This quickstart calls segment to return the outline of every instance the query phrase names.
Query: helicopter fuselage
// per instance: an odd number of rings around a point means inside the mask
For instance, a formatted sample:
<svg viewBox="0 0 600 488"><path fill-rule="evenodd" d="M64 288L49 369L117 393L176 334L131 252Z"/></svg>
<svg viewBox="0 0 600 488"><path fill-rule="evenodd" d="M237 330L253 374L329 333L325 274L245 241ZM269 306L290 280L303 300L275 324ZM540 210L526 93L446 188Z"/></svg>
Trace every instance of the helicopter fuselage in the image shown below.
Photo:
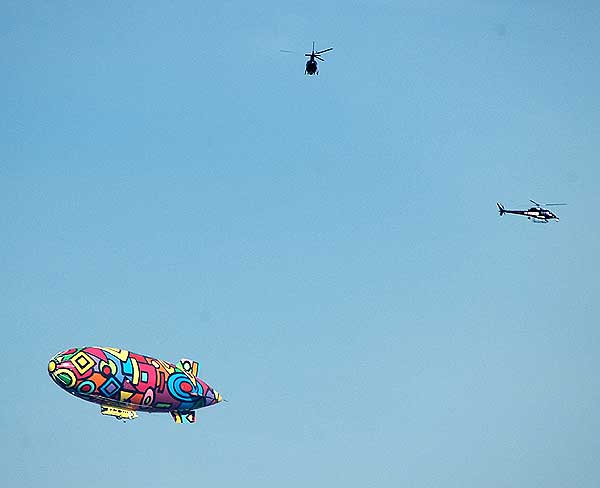
<svg viewBox="0 0 600 488"><path fill-rule="evenodd" d="M505 213L525 216L536 221L547 222L553 220L559 220L559 218L552 212L546 209L542 208L533 207L527 210L505 210L503 209L502 213Z"/></svg>
<svg viewBox="0 0 600 488"><path fill-rule="evenodd" d="M314 59L310 58L306 63L305 74L312 75L318 74L318 67L317 63Z"/></svg>

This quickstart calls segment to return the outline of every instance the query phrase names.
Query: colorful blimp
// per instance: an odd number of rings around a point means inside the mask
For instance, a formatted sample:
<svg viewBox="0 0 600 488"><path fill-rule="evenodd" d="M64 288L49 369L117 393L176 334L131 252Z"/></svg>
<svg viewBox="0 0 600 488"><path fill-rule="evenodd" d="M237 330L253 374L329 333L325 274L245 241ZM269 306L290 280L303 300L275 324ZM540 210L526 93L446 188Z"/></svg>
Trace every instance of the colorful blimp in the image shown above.
<svg viewBox="0 0 600 488"><path fill-rule="evenodd" d="M138 411L149 412L169 412L176 423L195 423L195 410L221 402L222 396L197 376L199 367L197 362L187 359L182 359L175 365L162 360L116 348L106 347L83 347L69 349L55 355L48 363L48 371L53 381L66 391L81 399L101 405L101 413L123 420L136 419Z"/></svg>

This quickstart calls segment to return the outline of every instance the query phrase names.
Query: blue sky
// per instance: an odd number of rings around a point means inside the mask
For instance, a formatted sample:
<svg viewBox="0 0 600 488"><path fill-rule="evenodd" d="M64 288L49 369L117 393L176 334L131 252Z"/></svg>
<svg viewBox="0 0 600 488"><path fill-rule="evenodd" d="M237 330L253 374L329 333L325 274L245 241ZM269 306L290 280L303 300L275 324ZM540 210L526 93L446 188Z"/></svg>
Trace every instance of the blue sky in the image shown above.
<svg viewBox="0 0 600 488"><path fill-rule="evenodd" d="M160 487L202 483L267 487L317 485L447 487L596 487L600 482L600 426L598 232L600 123L597 89L600 84L600 8L593 2L386 2L222 2L218 5L82 2L3 2L0 18L0 226L0 324L3 335L0 469L9 485L103 487L115 483ZM47 360L60 349L86 345L117 346L169 360L192 356L202 362L201 376L230 402L200 411L196 426L176 426L168 416L152 415L126 425L100 416L97 406L67 397L46 375ZM522 209L530 200L569 202L557 209L561 222L538 226L516 216L498 217L495 202ZM317 77L304 77L304 55L315 39L318 49L333 46Z"/></svg>

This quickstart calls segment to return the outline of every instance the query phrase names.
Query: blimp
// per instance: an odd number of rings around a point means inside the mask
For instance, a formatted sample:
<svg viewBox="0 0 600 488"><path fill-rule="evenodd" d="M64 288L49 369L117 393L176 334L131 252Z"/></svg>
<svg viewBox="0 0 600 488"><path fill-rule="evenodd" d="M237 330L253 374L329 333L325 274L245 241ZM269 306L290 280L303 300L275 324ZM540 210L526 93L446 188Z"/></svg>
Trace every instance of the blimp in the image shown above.
<svg viewBox="0 0 600 488"><path fill-rule="evenodd" d="M52 380L65 391L81 399L101 405L100 413L121 420L132 420L138 417L138 412L157 413L169 413L177 424L196 423L196 410L216 404L224 400L218 392L198 377L199 363L193 360L183 358L175 364L118 348L93 346L89 347L70 348L53 356L48 363L48 371Z"/></svg>

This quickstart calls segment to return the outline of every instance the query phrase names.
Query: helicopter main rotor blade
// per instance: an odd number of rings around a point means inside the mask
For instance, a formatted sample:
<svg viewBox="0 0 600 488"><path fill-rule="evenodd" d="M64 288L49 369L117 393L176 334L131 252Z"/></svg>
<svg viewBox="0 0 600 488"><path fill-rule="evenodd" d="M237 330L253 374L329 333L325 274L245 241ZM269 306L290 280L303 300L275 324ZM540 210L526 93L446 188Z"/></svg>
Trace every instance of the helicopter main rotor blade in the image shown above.
<svg viewBox="0 0 600 488"><path fill-rule="evenodd" d="M559 206L568 205L565 203L546 203L542 205L532 200L529 201L531 202L537 206L541 207L544 206Z"/></svg>
<svg viewBox="0 0 600 488"><path fill-rule="evenodd" d="M315 58L321 61L325 61L324 59L317 55L316 54Z"/></svg>
<svg viewBox="0 0 600 488"><path fill-rule="evenodd" d="M313 56L313 54L305 54L305 56L309 57Z"/></svg>
<svg viewBox="0 0 600 488"><path fill-rule="evenodd" d="M297 52L295 51L288 50L284 50L280 49L280 52L286 53L290 53L297 54Z"/></svg>
<svg viewBox="0 0 600 488"><path fill-rule="evenodd" d="M315 52L315 54L320 54L333 50L333 48L330 48L320 51Z"/></svg>

